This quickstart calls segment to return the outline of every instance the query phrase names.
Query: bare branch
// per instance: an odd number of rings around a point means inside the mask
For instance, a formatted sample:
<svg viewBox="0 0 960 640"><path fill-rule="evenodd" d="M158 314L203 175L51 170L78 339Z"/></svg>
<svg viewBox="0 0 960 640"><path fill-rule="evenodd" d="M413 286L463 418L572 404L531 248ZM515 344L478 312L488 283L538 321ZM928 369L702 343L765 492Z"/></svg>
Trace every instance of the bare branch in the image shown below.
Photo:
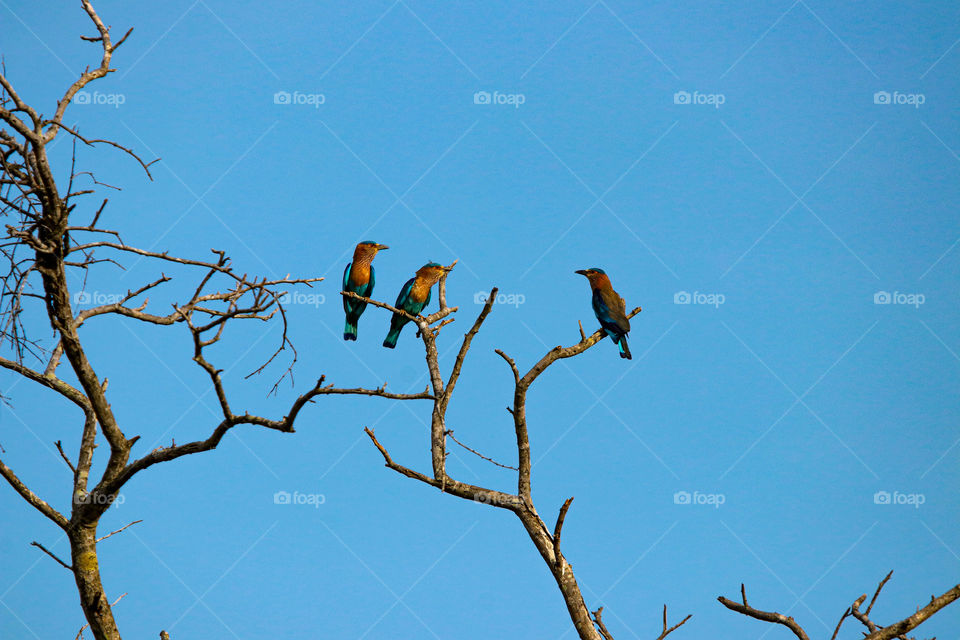
<svg viewBox="0 0 960 640"><path fill-rule="evenodd" d="M132 522L117 530L111 532L106 535L96 539L97 544L98 543L114 535L119 533L132 526L143 521L141 518L140 520L136 520Z"/></svg>
<svg viewBox="0 0 960 640"><path fill-rule="evenodd" d="M729 609L753 618L782 625L790 629L799 640L809 640L808 636L801 626L791 617L775 612L770 612L759 610L747 604L744 586L741 584L742 604L728 599L722 596L718 597L718 601Z"/></svg>
<svg viewBox="0 0 960 640"><path fill-rule="evenodd" d="M464 360L471 345L472 340L479 330L490 311L495 300L498 289L495 286L490 293L483 308L472 326L465 336L462 343L446 385L446 390L443 401L442 406L446 408L461 371ZM441 299L441 308L445 307L445 300ZM445 276L441 281L445 282Z"/></svg>
<svg viewBox="0 0 960 640"><path fill-rule="evenodd" d="M101 42L103 53L100 65L92 71L87 70L69 87L63 97L59 100L55 115L48 121L50 125L43 136L44 145L54 139L61 124L66 109L76 94L92 81L103 77L113 70L109 67L113 52L126 40L132 31L132 27L117 43L112 43L108 27L106 27L96 12L89 0L82 0L81 3L85 11L97 28L99 36L95 37L86 37L85 40L91 42Z"/></svg>
<svg viewBox="0 0 960 640"><path fill-rule="evenodd" d="M91 408L89 402L85 395L77 389L65 382L51 375L42 374L19 363L0 357L0 366L16 372L24 377L40 384L57 392L84 410Z"/></svg>
<svg viewBox="0 0 960 640"><path fill-rule="evenodd" d="M570 496L563 504L559 512L557 520L554 528L553 541L554 554L556 559L556 563L562 564L562 556L560 548L561 537L562 529L567 512L575 497Z"/></svg>
<svg viewBox="0 0 960 640"><path fill-rule="evenodd" d="M907 633L918 626L940 610L960 598L960 583L939 596L932 596L929 603L922 608L918 608L915 613L893 624L884 627L874 623L867 615L870 611L881 589L890 578L891 572L880 583L866 612L862 612L858 609L866 599L866 593L857 599L850 608L850 613L868 628L869 632L863 640L890 640L903 637Z"/></svg>
<svg viewBox="0 0 960 640"><path fill-rule="evenodd" d="M349 291L341 291L340 295L348 298L352 298L383 309L390 311L408 319L416 324L421 331L429 329L427 317L421 316L415 316L391 305L369 298L357 294Z"/></svg>
<svg viewBox="0 0 960 640"><path fill-rule="evenodd" d="M385 466L410 478L418 480L432 486L439 487L441 486L439 482L423 474L398 464L394 462L392 458L383 445L377 439L373 430L368 427L364 427L364 431L368 436L384 458Z"/></svg>
<svg viewBox="0 0 960 640"><path fill-rule="evenodd" d="M656 640L662 640L668 636L671 633L684 624L693 616L689 614L678 623L668 628L667 613L667 605L664 603L663 610L663 625L661 634L657 638Z"/></svg>
<svg viewBox="0 0 960 640"><path fill-rule="evenodd" d="M865 612L865 614L869 615L882 589L892 576L894 570L891 570L881 581L878 586Z"/></svg>
<svg viewBox="0 0 960 640"><path fill-rule="evenodd" d="M433 400L436 398L429 393L429 387L427 387L421 392L413 394L394 393L386 391L387 383L385 383L380 387L375 389L355 388L336 388L333 384L323 387L318 391L318 395L332 395L336 394L353 395L365 395L397 400L413 400L422 399Z"/></svg>
<svg viewBox="0 0 960 640"><path fill-rule="evenodd" d="M502 464L493 459L482 454L461 442L453 436L453 430L447 430L446 435L457 444L466 450L483 459L499 467L512 470L518 470L518 468Z"/></svg>
<svg viewBox="0 0 960 640"><path fill-rule="evenodd" d="M80 629L75 639L76 640L81 640L83 636L83 631L89 627L89 623L85 623ZM124 592L109 605L112 607L119 603L127 594L127 592ZM166 640L169 640L169 635L165 635L167 633L163 631L161 637L166 636Z"/></svg>
<svg viewBox="0 0 960 640"><path fill-rule="evenodd" d="M372 429L365 427L364 431L384 458L385 466L405 476L419 481L461 498L491 505L496 507L513 510L520 506L520 501L517 496L456 481L447 477L445 482L441 479L432 478L395 462L386 449L377 439Z"/></svg>
<svg viewBox="0 0 960 640"><path fill-rule="evenodd" d="M0 474L13 488L25 500L49 519L66 531L69 527L69 521L55 509L46 502L40 498L21 481L13 471L0 459Z"/></svg>
<svg viewBox="0 0 960 640"><path fill-rule="evenodd" d="M848 607L842 615L832 635L830 640L836 640L838 634L842 625L846 618L851 615L851 609Z"/></svg>
<svg viewBox="0 0 960 640"><path fill-rule="evenodd" d="M602 614L604 607L600 606L597 610L593 612L593 619L601 635L604 640L614 640L613 637L607 629L602 619Z"/></svg>
<svg viewBox="0 0 960 640"><path fill-rule="evenodd" d="M495 353L496 353L504 359L510 367L513 374L516 383L519 383L520 375L516 364L514 360L499 349L495 349Z"/></svg>
<svg viewBox="0 0 960 640"><path fill-rule="evenodd" d="M457 263L459 259L455 259L454 262L446 267L447 271L440 279L438 285L439 308L442 310L447 308L446 297L446 280L447 276Z"/></svg>
<svg viewBox="0 0 960 640"><path fill-rule="evenodd" d="M296 398L286 416L279 420L270 419L246 413L242 415L229 414L219 423L208 438L179 445L156 449L127 465L114 477L110 478L105 477L92 492L103 496L112 496L135 474L158 463L176 459L183 456L208 451L216 448L229 430L240 424L251 424L287 433L294 433L294 423L301 409L316 396L322 394L322 377L312 389ZM101 512L110 505L107 500L92 500L90 506Z"/></svg>
<svg viewBox="0 0 960 640"><path fill-rule="evenodd" d="M598 329L592 335L569 347L556 346L552 349L525 374L521 380L521 384L525 387L529 387L536 378L548 367L556 361L578 355L596 344L607 335L602 329ZM626 315L629 320L641 312L642 308L638 306Z"/></svg>
<svg viewBox="0 0 960 640"><path fill-rule="evenodd" d="M55 444L62 458L74 474L76 474L76 468L64 452L63 450L61 440L56 440Z"/></svg>
<svg viewBox="0 0 960 640"><path fill-rule="evenodd" d="M135 160L136 160L152 182L153 178L149 168L154 164L160 161L160 157L146 163L138 154L131 149L114 141L103 139L88 139L83 136L77 131L59 122L54 125L72 135L87 145L92 147L96 144L105 144L124 152ZM54 127L51 127L47 134L49 136ZM55 137L56 132L52 133Z"/></svg>
<svg viewBox="0 0 960 640"><path fill-rule="evenodd" d="M69 571L73 572L73 567L67 564L57 556L40 543L36 541L31 542L31 546L35 546L45 553Z"/></svg>

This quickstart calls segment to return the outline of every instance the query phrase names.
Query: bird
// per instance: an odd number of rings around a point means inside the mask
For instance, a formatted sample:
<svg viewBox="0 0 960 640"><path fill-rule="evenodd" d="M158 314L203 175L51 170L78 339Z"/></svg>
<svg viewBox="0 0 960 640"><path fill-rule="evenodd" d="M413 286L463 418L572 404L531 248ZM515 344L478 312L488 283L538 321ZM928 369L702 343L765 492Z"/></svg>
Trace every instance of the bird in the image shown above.
<svg viewBox="0 0 960 640"><path fill-rule="evenodd" d="M429 304L431 297L431 286L452 269L431 261L416 271L416 275L405 283L398 296L394 306L416 317ZM409 322L409 318L395 312L391 319L390 330L383 342L383 346L391 349L395 347L402 328Z"/></svg>
<svg viewBox="0 0 960 640"><path fill-rule="evenodd" d="M345 268L343 278L343 290L368 298L372 295L375 283L375 271L371 263L378 251L388 249L388 246L370 241L363 241L356 245L352 261ZM357 340L357 329L358 321L367 306L366 302L343 296L343 306L346 318L343 337L345 341Z"/></svg>
<svg viewBox="0 0 960 640"><path fill-rule="evenodd" d="M592 308L603 329L618 347L621 358L630 359L632 358L627 342L627 335L630 330L630 322L626 315L625 301L613 289L609 278L603 269L597 268L591 268L575 271L575 273L586 276L592 289Z"/></svg>

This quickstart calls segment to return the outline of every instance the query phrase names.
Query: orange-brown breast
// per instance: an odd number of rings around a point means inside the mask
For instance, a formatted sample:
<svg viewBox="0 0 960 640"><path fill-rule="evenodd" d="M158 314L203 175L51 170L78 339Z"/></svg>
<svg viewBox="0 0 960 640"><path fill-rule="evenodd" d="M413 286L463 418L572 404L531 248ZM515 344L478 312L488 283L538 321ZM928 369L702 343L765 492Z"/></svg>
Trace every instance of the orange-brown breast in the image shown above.
<svg viewBox="0 0 960 640"><path fill-rule="evenodd" d="M367 284L369 282L370 272L370 265L369 261L355 261L351 267L350 278L350 284L356 286Z"/></svg>
<svg viewBox="0 0 960 640"><path fill-rule="evenodd" d="M418 302L425 300L429 292L432 285L431 281L418 276L415 280L410 292L410 295L412 299Z"/></svg>

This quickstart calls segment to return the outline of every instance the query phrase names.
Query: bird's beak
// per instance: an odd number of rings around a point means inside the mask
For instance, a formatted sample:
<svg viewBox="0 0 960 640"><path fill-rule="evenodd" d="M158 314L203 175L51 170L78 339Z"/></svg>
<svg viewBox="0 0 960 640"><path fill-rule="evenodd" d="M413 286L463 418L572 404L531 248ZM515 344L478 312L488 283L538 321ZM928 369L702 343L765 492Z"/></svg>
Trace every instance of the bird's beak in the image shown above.
<svg viewBox="0 0 960 640"><path fill-rule="evenodd" d="M381 244L377 244L376 247L379 250L385 250L390 248L386 245Z"/></svg>
<svg viewBox="0 0 960 640"><path fill-rule="evenodd" d="M578 274L586 276L588 271L580 269L582 270L576 270L575 273Z"/></svg>

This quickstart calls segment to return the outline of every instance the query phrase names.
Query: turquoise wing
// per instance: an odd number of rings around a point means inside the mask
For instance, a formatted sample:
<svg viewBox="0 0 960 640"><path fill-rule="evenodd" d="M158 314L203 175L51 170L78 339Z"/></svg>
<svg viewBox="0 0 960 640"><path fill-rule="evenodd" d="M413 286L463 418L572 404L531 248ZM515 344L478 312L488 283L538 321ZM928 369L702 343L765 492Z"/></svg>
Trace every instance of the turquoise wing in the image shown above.
<svg viewBox="0 0 960 640"><path fill-rule="evenodd" d="M409 299L412 288L416 278L411 278L405 283L398 296L394 306L399 309L410 311L406 308L410 301Z"/></svg>
<svg viewBox="0 0 960 640"><path fill-rule="evenodd" d="M364 289L364 292L360 294L367 298L372 297L373 292L375 284L375 269L371 265L370 272L369 281L367 285Z"/></svg>

